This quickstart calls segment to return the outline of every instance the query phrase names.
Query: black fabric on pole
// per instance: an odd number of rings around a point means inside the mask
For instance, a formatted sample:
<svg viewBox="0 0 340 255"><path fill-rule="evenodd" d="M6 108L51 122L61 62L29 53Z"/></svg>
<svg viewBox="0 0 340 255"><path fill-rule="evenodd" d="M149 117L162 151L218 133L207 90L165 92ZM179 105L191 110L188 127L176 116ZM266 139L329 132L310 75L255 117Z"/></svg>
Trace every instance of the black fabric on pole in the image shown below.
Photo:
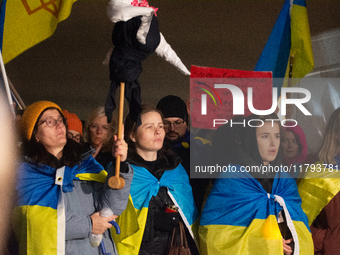
<svg viewBox="0 0 340 255"><path fill-rule="evenodd" d="M114 45L114 49L111 56L109 65L110 71L111 86L106 101L105 110L109 123L112 119L112 113L116 108L115 97L115 93L121 82L125 82L125 96L129 103L129 110L132 120L137 122L138 118L140 118L141 106L141 96L140 85L138 79L142 71L142 61L155 51L160 42L160 36L157 18L153 15L151 22L150 28L146 38L146 43L144 44L140 43L136 38L138 30L141 24L141 20L142 16L137 16L125 22L122 21L115 24L112 35L112 41Z"/></svg>

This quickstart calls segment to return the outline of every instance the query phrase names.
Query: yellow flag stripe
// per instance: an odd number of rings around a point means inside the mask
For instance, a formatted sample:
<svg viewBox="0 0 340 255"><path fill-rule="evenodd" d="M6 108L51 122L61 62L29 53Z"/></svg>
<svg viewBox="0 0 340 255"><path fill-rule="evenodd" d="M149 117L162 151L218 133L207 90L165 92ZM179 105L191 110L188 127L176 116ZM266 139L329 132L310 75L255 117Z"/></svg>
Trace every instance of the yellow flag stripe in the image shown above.
<svg viewBox="0 0 340 255"><path fill-rule="evenodd" d="M44 3L38 0L29 1L13 0L7 1L3 37L3 59L5 64L26 50L38 43L46 39L53 34L59 22L65 19L70 15L72 6L76 0L51 0Z"/></svg>

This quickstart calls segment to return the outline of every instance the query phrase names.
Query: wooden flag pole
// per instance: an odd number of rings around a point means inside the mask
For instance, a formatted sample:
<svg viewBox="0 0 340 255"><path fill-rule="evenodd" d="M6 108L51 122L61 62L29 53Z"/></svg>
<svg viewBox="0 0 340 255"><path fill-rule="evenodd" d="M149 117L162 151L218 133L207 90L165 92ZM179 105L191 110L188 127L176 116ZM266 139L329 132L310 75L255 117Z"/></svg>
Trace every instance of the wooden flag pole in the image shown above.
<svg viewBox="0 0 340 255"><path fill-rule="evenodd" d="M11 90L18 102L18 107L22 110L26 109L26 106L20 96L11 82L9 78L8 79L9 86Z"/></svg>
<svg viewBox="0 0 340 255"><path fill-rule="evenodd" d="M122 189L125 185L125 181L124 179L120 177L120 156L119 154L116 158L115 176L110 177L108 181L108 185L113 189ZM120 96L119 109L118 128L118 132L117 137L118 139L122 139L122 133L123 117L124 101L124 97L125 83L121 81L120 86Z"/></svg>

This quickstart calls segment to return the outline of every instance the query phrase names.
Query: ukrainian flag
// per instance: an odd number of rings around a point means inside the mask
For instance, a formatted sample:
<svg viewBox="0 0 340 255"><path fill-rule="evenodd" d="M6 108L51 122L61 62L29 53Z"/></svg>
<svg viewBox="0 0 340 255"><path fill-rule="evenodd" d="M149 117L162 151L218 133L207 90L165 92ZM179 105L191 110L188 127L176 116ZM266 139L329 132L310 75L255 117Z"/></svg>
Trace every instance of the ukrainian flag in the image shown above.
<svg viewBox="0 0 340 255"><path fill-rule="evenodd" d="M131 184L129 201L126 210L115 220L121 227L121 232L118 236L113 230L112 233L118 253L121 254L138 255L143 236L148 212L148 207L151 197L157 195L160 187L167 187L169 196L177 207L179 207L180 216L194 239L195 227L198 217L198 213L192 195L192 191L187 173L181 164L172 170L165 171L160 180L156 179L147 169L135 165L131 165L134 170L134 176Z"/></svg>
<svg viewBox="0 0 340 255"><path fill-rule="evenodd" d="M273 71L273 78L302 78L314 68L314 64L311 40L306 5L305 0L286 0L268 40L255 68L255 71ZM274 86L281 87L283 83L279 84L274 83ZM289 68L291 64L293 68Z"/></svg>
<svg viewBox="0 0 340 255"><path fill-rule="evenodd" d="M277 219L279 212L283 210L285 212L286 222L293 237L295 248L295 254L313 254L313 244L311 234L308 225L308 220L301 208L301 202L295 181L286 173L278 173L274 180L271 194L266 192L260 183L247 172L242 173L239 165L234 165L238 168L238 173L234 173L232 178L221 178L217 179L204 207L201 217L199 230L200 242L200 254L204 255L235 254L249 255L278 254L283 254L283 242Z"/></svg>
<svg viewBox="0 0 340 255"><path fill-rule="evenodd" d="M71 192L73 188L73 180L84 180L89 181L106 182L107 173L97 161L91 156L80 164L70 168L66 166L58 169L53 168L46 165L30 163L22 163L18 170L18 181L17 185L18 199L18 206L14 209L13 218L15 235L19 241L19 254L26 254L30 255L43 254L56 254L60 255L65 254L65 228L66 224L65 217L65 207L63 197L63 192Z"/></svg>
<svg viewBox="0 0 340 255"><path fill-rule="evenodd" d="M7 63L26 50L38 43L46 39L54 33L58 23L66 19L70 15L72 6L76 0L51 0L47 1L33 0L3 0L1 8L0 29L1 47L4 63Z"/></svg>
<svg viewBox="0 0 340 255"><path fill-rule="evenodd" d="M340 190L340 173L337 165L330 165L324 164L320 161L309 166L305 171L303 178L300 178L298 182L298 188L300 195L302 199L302 208L308 217L309 223L307 224L311 225L315 219L320 213L322 210Z"/></svg>

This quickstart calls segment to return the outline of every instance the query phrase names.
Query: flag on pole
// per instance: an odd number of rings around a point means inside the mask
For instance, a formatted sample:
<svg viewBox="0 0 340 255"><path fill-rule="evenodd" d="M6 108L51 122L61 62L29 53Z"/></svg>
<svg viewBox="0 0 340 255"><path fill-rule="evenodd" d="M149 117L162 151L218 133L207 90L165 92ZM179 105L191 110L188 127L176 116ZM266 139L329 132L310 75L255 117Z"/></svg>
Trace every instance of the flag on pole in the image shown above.
<svg viewBox="0 0 340 255"><path fill-rule="evenodd" d="M51 0L47 1L33 0L2 0L1 8L0 27L0 35L3 58L5 64L26 50L38 43L46 39L54 33L58 23L66 19L70 15L72 6L76 0Z"/></svg>
<svg viewBox="0 0 340 255"><path fill-rule="evenodd" d="M308 18L305 0L286 0L268 40L255 68L255 71L273 71L273 78L302 78L314 68L314 64ZM283 86L276 83L274 86Z"/></svg>

